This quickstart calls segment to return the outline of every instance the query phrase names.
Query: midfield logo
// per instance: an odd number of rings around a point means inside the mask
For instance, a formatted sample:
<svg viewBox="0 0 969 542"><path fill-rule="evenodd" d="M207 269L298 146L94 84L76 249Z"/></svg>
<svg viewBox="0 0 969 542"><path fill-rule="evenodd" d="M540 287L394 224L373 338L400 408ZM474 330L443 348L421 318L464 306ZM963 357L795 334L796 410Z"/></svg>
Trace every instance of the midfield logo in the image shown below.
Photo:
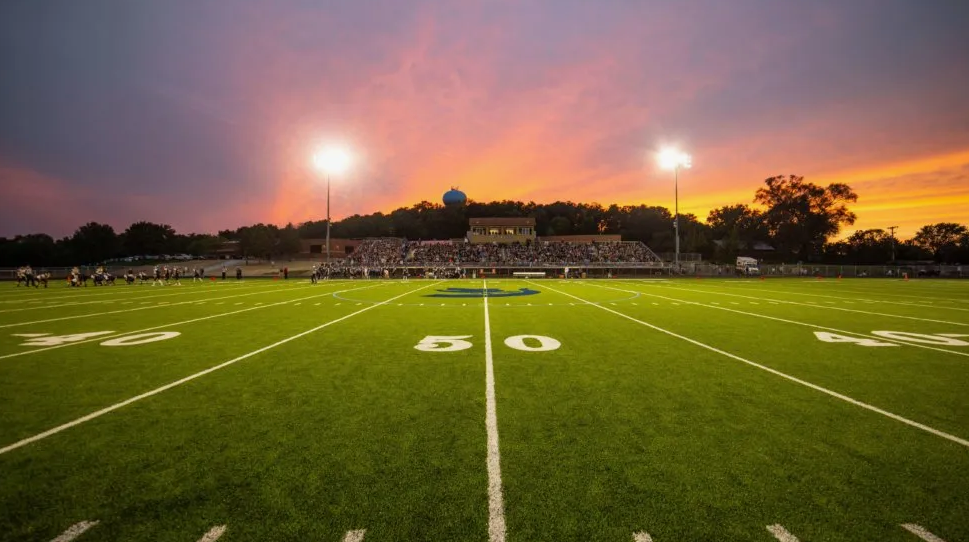
<svg viewBox="0 0 969 542"><path fill-rule="evenodd" d="M442 298L480 298L487 297L492 298L515 297L534 295L541 292L527 288L521 288L518 290L507 291L497 288L490 288L486 289L478 288L452 288L443 289L423 297Z"/></svg>

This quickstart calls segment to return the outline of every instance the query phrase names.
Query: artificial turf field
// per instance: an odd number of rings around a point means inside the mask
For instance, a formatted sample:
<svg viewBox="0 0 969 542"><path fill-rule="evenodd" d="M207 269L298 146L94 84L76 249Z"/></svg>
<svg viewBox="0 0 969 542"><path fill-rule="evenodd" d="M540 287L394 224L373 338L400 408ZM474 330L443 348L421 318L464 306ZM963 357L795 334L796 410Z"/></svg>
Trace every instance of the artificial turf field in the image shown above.
<svg viewBox="0 0 969 542"><path fill-rule="evenodd" d="M490 280L436 281L233 281L166 287L133 286L27 289L0 282L0 541L163 541L587 541L969 541L969 281L921 280Z"/></svg>

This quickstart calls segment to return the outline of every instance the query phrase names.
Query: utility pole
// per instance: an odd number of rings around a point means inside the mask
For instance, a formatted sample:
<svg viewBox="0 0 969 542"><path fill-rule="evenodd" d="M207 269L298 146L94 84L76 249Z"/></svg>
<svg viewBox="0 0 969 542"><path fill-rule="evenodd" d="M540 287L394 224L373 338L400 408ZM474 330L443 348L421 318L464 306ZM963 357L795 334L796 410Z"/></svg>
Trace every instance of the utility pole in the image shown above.
<svg viewBox="0 0 969 542"><path fill-rule="evenodd" d="M894 264L896 258L895 255L895 231L899 226L891 226L887 228L890 232L891 238L891 247L892 255L891 260Z"/></svg>

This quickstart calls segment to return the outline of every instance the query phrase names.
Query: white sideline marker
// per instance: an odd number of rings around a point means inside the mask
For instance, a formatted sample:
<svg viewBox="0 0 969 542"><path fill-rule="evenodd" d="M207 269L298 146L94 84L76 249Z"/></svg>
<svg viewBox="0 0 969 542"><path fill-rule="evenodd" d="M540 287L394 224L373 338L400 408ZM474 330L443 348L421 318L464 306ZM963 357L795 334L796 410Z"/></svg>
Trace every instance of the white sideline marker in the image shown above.
<svg viewBox="0 0 969 542"><path fill-rule="evenodd" d="M495 385L488 297L486 294L483 298L485 333L486 379L486 419L487 441L487 460L489 507L489 542L504 542L506 537L506 530L503 501L503 494L500 464L500 453L497 423ZM483 289L487 292L487 281L483 279Z"/></svg>
<svg viewBox="0 0 969 542"><path fill-rule="evenodd" d="M243 303L241 302L236 302L235 305L240 305Z"/></svg>
<svg viewBox="0 0 969 542"><path fill-rule="evenodd" d="M782 526L778 524L767 526L765 527L778 541L783 542L799 542L797 537L790 533Z"/></svg>
<svg viewBox="0 0 969 542"><path fill-rule="evenodd" d="M385 301L372 304L354 312L276 342L188 376L78 418L74 420L0 448L0 455L14 450L102 416L113 411L181 385L249 358L325 328L377 307L387 304L406 295L440 284L440 280L393 297Z"/></svg>
<svg viewBox="0 0 969 542"><path fill-rule="evenodd" d="M633 538L634 542L653 542L652 537L646 532L642 531L640 532L633 533Z"/></svg>
<svg viewBox="0 0 969 542"><path fill-rule="evenodd" d="M100 521L86 521L86 520L75 524L70 527L63 533L50 542L69 542L75 539L88 530L97 525Z"/></svg>
<svg viewBox="0 0 969 542"><path fill-rule="evenodd" d="M222 536L226 530L226 526L224 525L212 527L198 542L214 542Z"/></svg>
<svg viewBox="0 0 969 542"><path fill-rule="evenodd" d="M945 542L945 541L919 525L915 524L902 524L901 527L922 539L928 542Z"/></svg>
<svg viewBox="0 0 969 542"><path fill-rule="evenodd" d="M362 542L366 533L366 529L356 530L348 531L343 538L343 542Z"/></svg>

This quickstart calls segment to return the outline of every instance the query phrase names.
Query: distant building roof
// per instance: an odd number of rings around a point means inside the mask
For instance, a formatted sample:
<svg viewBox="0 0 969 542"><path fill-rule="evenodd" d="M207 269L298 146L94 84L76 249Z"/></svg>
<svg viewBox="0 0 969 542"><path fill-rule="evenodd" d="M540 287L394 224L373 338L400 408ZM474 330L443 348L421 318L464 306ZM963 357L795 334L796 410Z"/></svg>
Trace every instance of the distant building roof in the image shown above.
<svg viewBox="0 0 969 542"><path fill-rule="evenodd" d="M534 218L530 217L509 217L505 218L471 218L469 221L471 226L535 226L536 222Z"/></svg>

